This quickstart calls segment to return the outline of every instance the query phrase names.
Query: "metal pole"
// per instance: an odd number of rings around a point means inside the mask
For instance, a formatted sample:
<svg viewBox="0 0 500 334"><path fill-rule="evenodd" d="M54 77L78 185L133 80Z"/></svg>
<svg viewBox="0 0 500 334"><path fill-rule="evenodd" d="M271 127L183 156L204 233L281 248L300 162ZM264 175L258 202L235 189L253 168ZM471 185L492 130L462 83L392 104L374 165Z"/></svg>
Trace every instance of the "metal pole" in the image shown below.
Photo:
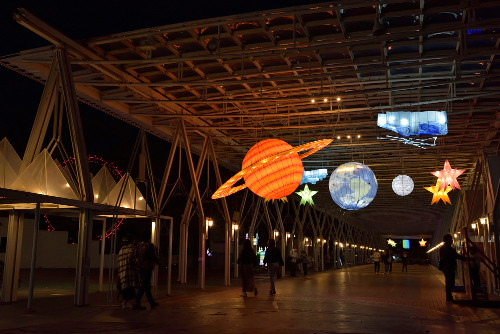
<svg viewBox="0 0 500 334"><path fill-rule="evenodd" d="M155 218L151 223L151 243L153 243L158 251L159 253L160 247L160 239L159 235L160 229L159 223L160 225L160 220ZM158 297L158 273L159 269L156 265L153 271L151 283L153 288L152 294L156 297Z"/></svg>
<svg viewBox="0 0 500 334"><path fill-rule="evenodd" d="M40 203L36 203L35 214L34 227L33 236L32 255L31 259L30 274L29 289L27 307L27 311L32 311L33 294L34 286L34 276L36 261L37 246L38 240L38 235L40 216Z"/></svg>
<svg viewBox="0 0 500 334"><path fill-rule="evenodd" d="M168 272L167 289L167 295L171 295L171 290L172 270L172 245L173 235L172 237L173 229L173 218L170 218L169 229L169 239L168 260L168 269L167 267Z"/></svg>
<svg viewBox="0 0 500 334"><path fill-rule="evenodd" d="M106 235L105 237L106 231L106 220L104 217L102 220L101 218L102 224L102 230L101 251L100 258L99 279L99 285L98 292L102 292L103 290L103 280L105 253L105 249Z"/></svg>
<svg viewBox="0 0 500 334"><path fill-rule="evenodd" d="M238 260L239 252L239 228L235 230L234 231L234 278L238 278L239 273L238 271L239 269L237 261Z"/></svg>

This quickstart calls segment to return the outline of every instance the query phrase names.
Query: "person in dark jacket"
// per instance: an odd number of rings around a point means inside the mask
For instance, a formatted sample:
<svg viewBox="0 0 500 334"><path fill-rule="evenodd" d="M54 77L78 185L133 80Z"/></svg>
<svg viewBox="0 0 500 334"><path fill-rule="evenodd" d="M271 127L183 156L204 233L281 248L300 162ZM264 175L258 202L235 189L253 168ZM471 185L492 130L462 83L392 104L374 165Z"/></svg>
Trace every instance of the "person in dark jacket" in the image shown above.
<svg viewBox="0 0 500 334"><path fill-rule="evenodd" d="M268 265L268 273L270 280L270 290L269 295L275 295L276 293L274 279L274 277L278 272L284 264L284 262L280 250L276 247L274 239L268 239L268 247L266 251L264 259L264 263Z"/></svg>
<svg viewBox="0 0 500 334"><path fill-rule="evenodd" d="M455 283L455 273L457 265L456 262L457 259L466 260L466 257L458 254L456 252L451 246L453 242L453 237L449 234L445 234L443 238L444 245L440 249L440 260L439 269L444 272L445 277L445 281L446 303L454 303L452 293Z"/></svg>
<svg viewBox="0 0 500 334"><path fill-rule="evenodd" d="M140 286L138 292L136 296L136 303L133 308L137 310L142 310L146 307L141 306L141 299L143 294L145 293L148 300L152 309L159 305L157 304L152 296L151 289L151 283L152 273L155 267L158 263L158 259L157 250L155 245L149 242L140 242L136 247L135 255L137 260L137 266L139 270L140 280Z"/></svg>
<svg viewBox="0 0 500 334"><path fill-rule="evenodd" d="M258 259L252 247L249 239L244 239L242 250L238 258L237 262L239 265L240 274L242 279L242 297L247 297L247 292L253 291L255 296L257 295L258 291L255 285L254 272L254 267L259 265Z"/></svg>

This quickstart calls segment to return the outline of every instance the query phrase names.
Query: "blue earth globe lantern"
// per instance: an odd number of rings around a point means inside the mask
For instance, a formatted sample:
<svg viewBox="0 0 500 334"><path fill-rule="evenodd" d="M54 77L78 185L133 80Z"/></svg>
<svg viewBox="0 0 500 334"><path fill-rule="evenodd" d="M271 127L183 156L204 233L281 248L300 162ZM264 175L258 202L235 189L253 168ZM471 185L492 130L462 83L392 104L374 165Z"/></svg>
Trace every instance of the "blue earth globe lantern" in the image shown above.
<svg viewBox="0 0 500 334"><path fill-rule="evenodd" d="M376 195L378 188L378 184L375 176L372 170L366 165L356 162L350 162L341 165L332 172L329 182L329 190L334 202L342 208L348 210L356 210L361 209L369 205Z"/></svg>

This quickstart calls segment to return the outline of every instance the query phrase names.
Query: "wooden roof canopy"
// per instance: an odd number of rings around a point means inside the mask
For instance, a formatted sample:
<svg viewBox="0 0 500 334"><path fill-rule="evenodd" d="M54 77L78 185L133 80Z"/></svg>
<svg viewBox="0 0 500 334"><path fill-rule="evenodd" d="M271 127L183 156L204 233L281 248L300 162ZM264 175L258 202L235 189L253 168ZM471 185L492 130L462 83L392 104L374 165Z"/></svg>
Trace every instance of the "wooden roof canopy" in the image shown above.
<svg viewBox="0 0 500 334"><path fill-rule="evenodd" d="M373 170L379 183L378 197L366 208L355 212L336 212L350 218L355 225L381 233L425 233L434 231L446 211L443 204L429 206L432 195L422 188L434 184L437 179L428 172L442 168L446 158L454 168L468 169L460 179L464 184L480 154L497 155L499 147L500 103L500 63L498 59L500 40L500 1L410 0L366 1L352 0L323 3L169 25L74 41L21 9L15 15L16 20L55 45L64 45L71 58L77 93L80 99L106 112L168 140L173 134L181 117L185 122L194 148L200 147L203 139L199 134L210 134L213 138L219 163L235 171L239 170L246 151L258 141L267 138L279 138L295 146L319 139L334 138L333 144L303 160L305 169L328 168L329 174L342 163L353 161L365 163ZM419 111L444 109L448 114L448 135L437 137L436 146L423 149L398 142L376 139L394 133L377 127L377 113L385 111ZM45 81L51 62L51 47L22 51L19 55L0 59L0 64L35 79ZM400 173L413 177L416 190L405 198L395 195L391 187L392 179ZM320 191L314 198L316 205L327 211L338 210L328 191L328 181L310 187Z"/></svg>

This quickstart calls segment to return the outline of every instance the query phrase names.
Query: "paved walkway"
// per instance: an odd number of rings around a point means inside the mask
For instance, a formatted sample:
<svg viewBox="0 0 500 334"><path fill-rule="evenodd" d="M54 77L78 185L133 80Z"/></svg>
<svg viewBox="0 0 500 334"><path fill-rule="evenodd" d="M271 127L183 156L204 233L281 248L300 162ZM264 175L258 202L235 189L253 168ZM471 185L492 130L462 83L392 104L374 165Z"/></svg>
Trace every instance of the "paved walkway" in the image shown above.
<svg viewBox="0 0 500 334"><path fill-rule="evenodd" d="M173 286L173 296L159 299L160 306L154 310L136 311L122 308L117 305L108 306L103 303L104 294L92 294L91 307L72 307L72 296L43 296L43 292L39 292L34 304L35 312L25 313L26 300L9 305L0 305L0 333L218 333L438 333L500 333L500 309L471 307L458 304L445 304L443 275L432 266L409 266L409 273L401 273L400 265L394 264L394 273L374 275L371 265L312 274L307 280L302 276L278 280L276 285L277 295L269 297L267 279L258 278L259 295L241 298L237 280L232 287L212 286L203 291L177 284Z"/></svg>

